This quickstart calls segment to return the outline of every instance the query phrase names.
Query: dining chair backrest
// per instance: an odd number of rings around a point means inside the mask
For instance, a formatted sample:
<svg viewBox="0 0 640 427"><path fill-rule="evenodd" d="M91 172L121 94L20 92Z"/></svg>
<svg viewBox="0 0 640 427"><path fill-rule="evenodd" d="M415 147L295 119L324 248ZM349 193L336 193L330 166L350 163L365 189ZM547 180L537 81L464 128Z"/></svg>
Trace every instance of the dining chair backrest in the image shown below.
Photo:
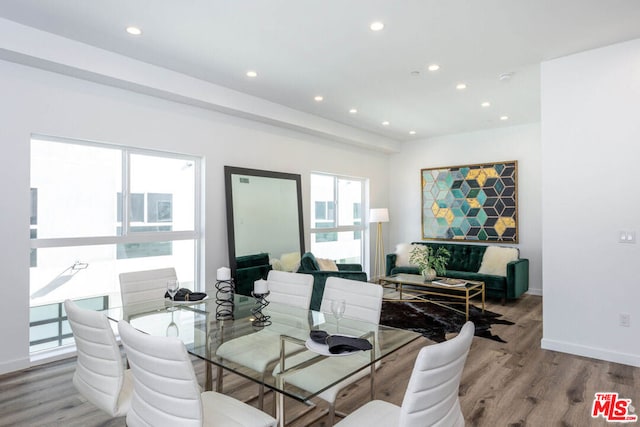
<svg viewBox="0 0 640 427"><path fill-rule="evenodd" d="M112 416L116 417L124 415L129 410L131 390L131 384L125 378L125 369L119 346L105 314L95 311L81 308L75 303L68 299L64 301L64 307L73 333L77 350L77 364L73 379L73 383L77 390L90 402Z"/></svg>
<svg viewBox="0 0 640 427"><path fill-rule="evenodd" d="M340 334L366 337L368 333L374 332L374 354L379 352L379 341L377 337L377 327L373 332L370 324L379 325L382 303L383 290L380 285L336 277L327 277L319 311L324 313L325 321L321 328L331 331L335 331ZM332 425L335 414L335 403L340 391L368 374L369 370L363 369L358 372L349 374L349 362L353 362L357 359L342 362L329 358L313 365L302 371L300 376L288 376L288 382L305 390L314 390L317 386L317 380L323 376L323 370L329 370L333 373L340 372L344 379L321 392L316 396L329 403L328 418L328 425ZM332 304L334 300L345 300L344 322L335 318L335 329L332 329ZM349 322L348 319L354 319L360 322ZM367 353L364 357L371 358ZM379 361L374 367L379 367Z"/></svg>
<svg viewBox="0 0 640 427"><path fill-rule="evenodd" d="M458 335L450 340L422 348L417 357L405 394L402 404L400 414L399 427L414 427L430 425L464 426L465 422L461 410L458 396L460 380L475 331L475 325L471 322L466 322Z"/></svg>
<svg viewBox="0 0 640 427"><path fill-rule="evenodd" d="M169 280L177 280L176 272L174 268L164 268L160 269L121 273L119 276L122 302L123 306L163 298Z"/></svg>
<svg viewBox="0 0 640 427"><path fill-rule="evenodd" d="M345 299L346 307L344 314L344 318L351 318L372 323L379 324L382 304L383 289L380 285L335 277L328 277L326 282L321 304L320 311L327 313L331 313L331 300Z"/></svg>
<svg viewBox="0 0 640 427"><path fill-rule="evenodd" d="M121 339L125 349L134 378L134 387L131 408L125 421L129 427L148 426L166 426L179 425L183 427L201 426L203 422L203 411L200 391L192 363L183 343L179 338L150 336L138 331L122 319L118 325Z"/></svg>
<svg viewBox="0 0 640 427"><path fill-rule="evenodd" d="M274 270L270 270L267 277L269 294L267 298L268 302L274 302L288 305L305 309L309 308L313 287L314 278L313 275L280 271Z"/></svg>

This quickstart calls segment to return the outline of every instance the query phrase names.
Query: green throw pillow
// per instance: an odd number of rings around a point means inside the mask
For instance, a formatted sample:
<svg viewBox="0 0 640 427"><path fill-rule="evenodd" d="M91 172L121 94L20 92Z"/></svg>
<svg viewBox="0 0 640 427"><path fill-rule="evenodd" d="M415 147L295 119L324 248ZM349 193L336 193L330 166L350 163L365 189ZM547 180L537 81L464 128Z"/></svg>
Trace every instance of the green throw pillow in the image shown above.
<svg viewBox="0 0 640 427"><path fill-rule="evenodd" d="M302 271L319 271L320 269L319 265L315 257L312 253L308 252L302 256L300 263Z"/></svg>

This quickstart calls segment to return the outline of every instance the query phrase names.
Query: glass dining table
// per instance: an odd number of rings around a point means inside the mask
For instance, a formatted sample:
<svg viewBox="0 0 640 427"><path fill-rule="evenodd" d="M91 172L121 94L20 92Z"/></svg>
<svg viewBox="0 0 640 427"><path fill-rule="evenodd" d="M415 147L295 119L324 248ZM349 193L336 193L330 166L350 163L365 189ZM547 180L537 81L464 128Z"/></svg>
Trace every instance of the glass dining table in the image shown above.
<svg viewBox="0 0 640 427"><path fill-rule="evenodd" d="M216 318L217 302L211 297L199 302L174 303L160 299L106 310L107 317L114 321L125 319L138 330L156 336L175 336L183 341L188 352L206 362L205 390L213 390L213 367L217 368L216 391L222 392L222 370L226 369L271 390L276 392L276 416L280 426L284 426L284 400L285 396L304 402L363 370L369 370L371 374L371 397L374 393L375 367L380 360L419 338L419 333L346 318L337 319L331 314L273 303L262 309L262 314L270 316L271 325L259 327L254 326L252 309L257 305L252 297L234 295L233 315L222 318ZM332 355L326 347L313 342L309 337L312 330L323 330L330 334L336 334L367 339L372 345L372 350Z"/></svg>

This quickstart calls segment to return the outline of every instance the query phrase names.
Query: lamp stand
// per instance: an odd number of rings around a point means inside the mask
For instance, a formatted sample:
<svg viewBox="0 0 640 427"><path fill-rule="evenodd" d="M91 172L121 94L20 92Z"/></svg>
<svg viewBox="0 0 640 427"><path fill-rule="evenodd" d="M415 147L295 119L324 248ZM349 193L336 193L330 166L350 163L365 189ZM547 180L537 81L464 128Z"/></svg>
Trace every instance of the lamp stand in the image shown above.
<svg viewBox="0 0 640 427"><path fill-rule="evenodd" d="M375 283L379 283L380 278L383 276L384 268L383 257L384 259L384 247L382 231L382 222L378 222L377 226L376 247L374 265L374 272L373 279Z"/></svg>

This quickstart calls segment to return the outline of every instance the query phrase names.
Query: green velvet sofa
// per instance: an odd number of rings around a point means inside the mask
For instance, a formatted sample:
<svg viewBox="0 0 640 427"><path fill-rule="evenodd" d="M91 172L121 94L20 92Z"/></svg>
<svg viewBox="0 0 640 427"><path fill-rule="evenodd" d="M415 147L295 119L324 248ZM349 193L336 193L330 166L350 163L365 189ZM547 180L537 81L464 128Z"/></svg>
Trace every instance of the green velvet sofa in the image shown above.
<svg viewBox="0 0 640 427"><path fill-rule="evenodd" d="M478 273L481 266L484 254L488 246L484 245L430 242L415 242L411 244L421 244L436 249L440 247L446 248L450 254L445 276L460 279L484 281L486 296L490 297L499 298L503 301L507 300L516 299L528 290L529 284L529 259L520 258L507 264L506 276L483 274ZM396 266L397 255L393 253L386 256L386 276L401 273L420 274L417 267Z"/></svg>
<svg viewBox="0 0 640 427"><path fill-rule="evenodd" d="M321 303L326 281L328 277L338 277L352 280L363 281L367 282L367 273L363 272L361 264L336 264L338 271L332 271L320 270L320 267L315 257L312 253L308 252L302 256L298 273L311 274L314 278L313 290L311 299L310 308L314 310L319 310Z"/></svg>
<svg viewBox="0 0 640 427"><path fill-rule="evenodd" d="M269 272L272 268L270 262L268 253L261 253L242 256L236 258L236 267L234 280L235 284L235 293L250 296L253 290L254 282L260 279L266 279Z"/></svg>

